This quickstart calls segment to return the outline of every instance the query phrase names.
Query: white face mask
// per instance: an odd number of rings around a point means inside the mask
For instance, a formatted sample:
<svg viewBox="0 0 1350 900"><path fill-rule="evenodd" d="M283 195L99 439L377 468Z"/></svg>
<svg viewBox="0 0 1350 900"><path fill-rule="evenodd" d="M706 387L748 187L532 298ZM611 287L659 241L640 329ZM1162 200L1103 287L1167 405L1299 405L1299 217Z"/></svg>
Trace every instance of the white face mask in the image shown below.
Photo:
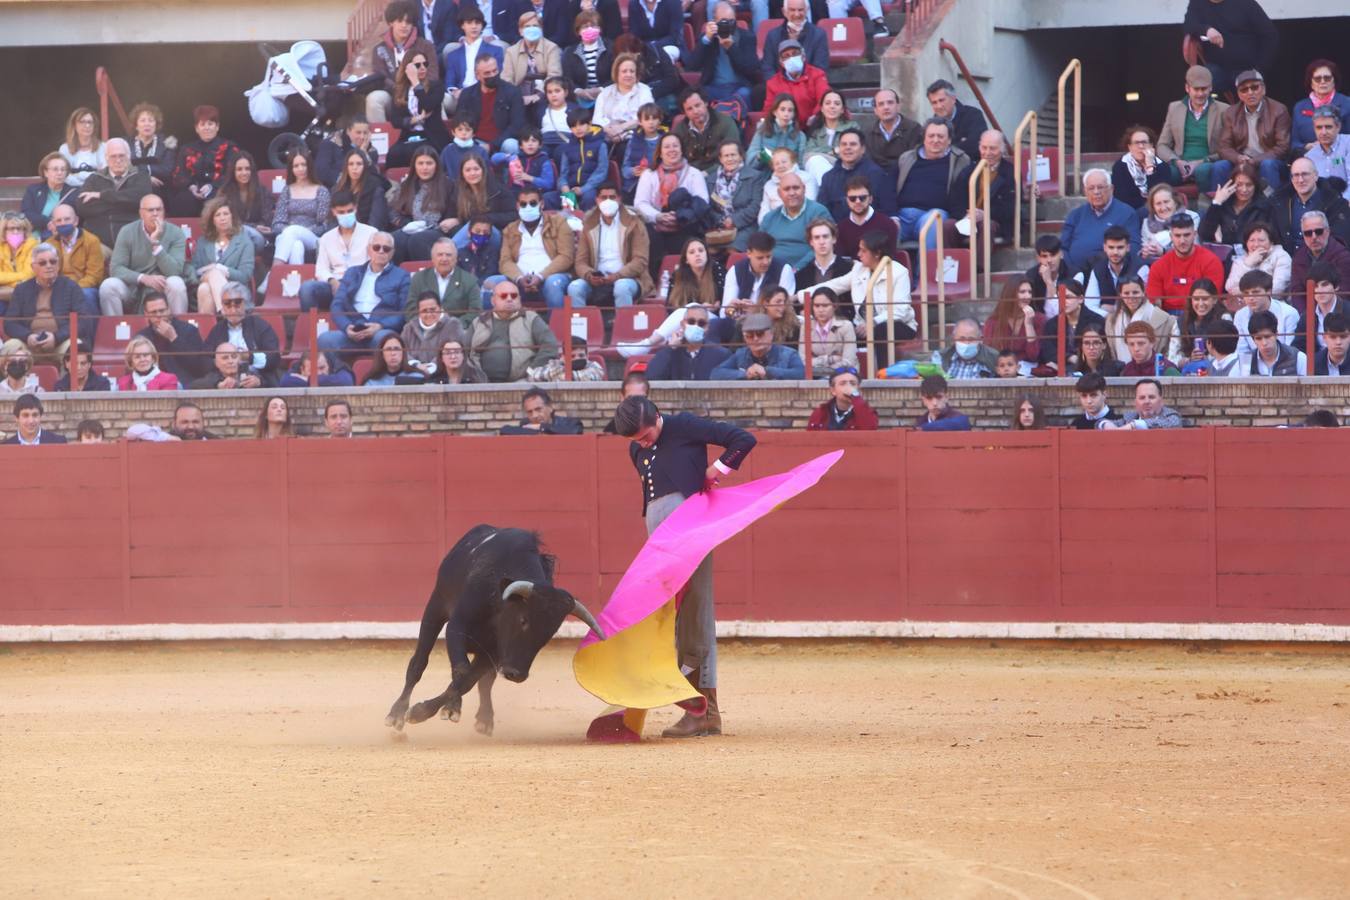
<svg viewBox="0 0 1350 900"><path fill-rule="evenodd" d="M978 353L981 345L977 342L956 342L955 347L956 352L959 357L966 360L973 359Z"/></svg>
<svg viewBox="0 0 1350 900"><path fill-rule="evenodd" d="M607 199L599 202L598 207L603 216L610 218L614 217L619 210L619 205L618 201L611 199Z"/></svg>

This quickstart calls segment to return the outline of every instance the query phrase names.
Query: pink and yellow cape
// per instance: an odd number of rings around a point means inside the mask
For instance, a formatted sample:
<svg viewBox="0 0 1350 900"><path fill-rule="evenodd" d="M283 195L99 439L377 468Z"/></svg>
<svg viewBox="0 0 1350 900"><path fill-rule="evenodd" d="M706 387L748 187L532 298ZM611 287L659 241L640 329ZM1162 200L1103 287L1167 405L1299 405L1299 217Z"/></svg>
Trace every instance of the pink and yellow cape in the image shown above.
<svg viewBox="0 0 1350 900"><path fill-rule="evenodd" d="M607 637L603 642L590 634L581 642L573 661L574 675L583 688L612 707L593 723L589 737L621 741L639 739L646 710L700 697L678 667L675 639L676 610L682 589L703 558L714 549L784 503L813 486L844 454L841 449L818 457L784 473L690 497L651 534L623 576L597 620Z"/></svg>

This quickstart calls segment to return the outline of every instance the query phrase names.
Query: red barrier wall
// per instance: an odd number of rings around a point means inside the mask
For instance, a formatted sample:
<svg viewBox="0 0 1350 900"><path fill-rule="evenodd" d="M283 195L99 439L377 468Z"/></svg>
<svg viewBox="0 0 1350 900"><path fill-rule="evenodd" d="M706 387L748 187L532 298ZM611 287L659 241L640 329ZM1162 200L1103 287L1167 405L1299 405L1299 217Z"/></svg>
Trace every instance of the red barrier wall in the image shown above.
<svg viewBox="0 0 1350 900"><path fill-rule="evenodd" d="M846 436L764 431L741 477L771 474L839 445L848 452L822 483L716 552L717 600L721 619L1020 622L1261 622L1350 624L1350 596L1342 582L1350 433L1325 430L1198 429L1166 433L973 433L941 436L898 430ZM419 618L442 554L466 529L480 522L538 528L559 558L558 582L599 608L644 538L639 493L624 441L613 438L487 438L443 436L350 441L298 440L0 448L0 486L8 521L0 565L0 625L359 621L409 621Z"/></svg>

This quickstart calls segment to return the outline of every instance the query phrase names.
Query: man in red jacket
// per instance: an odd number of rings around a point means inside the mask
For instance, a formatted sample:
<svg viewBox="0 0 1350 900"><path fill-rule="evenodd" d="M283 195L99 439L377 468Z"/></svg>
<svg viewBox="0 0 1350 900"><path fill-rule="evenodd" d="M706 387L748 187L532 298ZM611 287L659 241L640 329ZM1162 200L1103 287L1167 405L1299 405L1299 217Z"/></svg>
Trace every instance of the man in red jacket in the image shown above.
<svg viewBox="0 0 1350 900"><path fill-rule="evenodd" d="M1147 289L1148 296L1154 303L1169 311L1183 310L1192 286L1199 279L1209 279L1216 287L1224 284L1223 264L1214 253L1203 247L1197 245L1194 221L1186 212L1179 212L1168 221L1172 247L1152 265L1149 271Z"/></svg>
<svg viewBox="0 0 1350 900"><path fill-rule="evenodd" d="M777 97L781 94L788 94L794 98L797 108L798 127L805 129L807 121L818 112L822 98L831 89L826 74L823 70L806 62L800 42L790 39L781 42L778 46L778 72L769 79L766 84L764 115L770 117Z"/></svg>
<svg viewBox="0 0 1350 900"><path fill-rule="evenodd" d="M830 378L831 399L822 404L813 411L806 430L877 430L879 426L877 414L861 396L857 371L853 366L836 369Z"/></svg>

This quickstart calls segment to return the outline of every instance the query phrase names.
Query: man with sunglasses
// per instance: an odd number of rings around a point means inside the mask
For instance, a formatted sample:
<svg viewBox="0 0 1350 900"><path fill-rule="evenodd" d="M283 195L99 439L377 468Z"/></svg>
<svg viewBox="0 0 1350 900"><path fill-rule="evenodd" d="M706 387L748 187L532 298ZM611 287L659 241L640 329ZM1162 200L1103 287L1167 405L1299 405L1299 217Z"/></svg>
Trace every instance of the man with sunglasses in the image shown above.
<svg viewBox="0 0 1350 900"><path fill-rule="evenodd" d="M16 285L8 307L4 329L8 337L24 342L36 364L58 364L63 353L68 349L70 312L83 312L83 294L75 282L60 274L60 255L50 243L40 243L32 250L31 259L33 277ZM87 315L80 323L81 331L88 330L87 343L91 344L95 319Z"/></svg>
<svg viewBox="0 0 1350 900"><path fill-rule="evenodd" d="M847 212L842 218L836 215L837 232L837 245L845 255L854 256L862 238L868 232L879 231L886 237L886 246L894 248L898 243L898 225L894 219L878 210L869 180L864 175L855 175L848 179L842 193ZM833 208L838 205L832 200L826 207ZM817 196L825 197L823 192Z"/></svg>
<svg viewBox="0 0 1350 900"><path fill-rule="evenodd" d="M857 369L850 366L837 368L831 375L829 382L830 398L814 410L807 424L807 430L862 430L873 431L878 429L879 421L876 413L861 395L859 378Z"/></svg>
<svg viewBox="0 0 1350 900"><path fill-rule="evenodd" d="M385 332L398 334L404 324L403 309L411 284L411 277L406 271L391 262L395 242L388 232L376 232L369 240L367 247L369 261L348 267L340 282L331 307L335 329L318 336L319 350L337 352L363 350L373 347Z"/></svg>
<svg viewBox="0 0 1350 900"><path fill-rule="evenodd" d="M271 387L278 384L281 372L280 338L273 327L265 319L253 314L248 301L250 288L238 282L229 282L222 291L220 318L203 342L206 347L216 348L218 358L221 345L228 344L240 351L238 387ZM256 375L259 384L253 386L244 382L251 375ZM215 388L221 379L217 379L217 384L207 384ZM222 377L229 373L220 370Z"/></svg>
<svg viewBox="0 0 1350 900"><path fill-rule="evenodd" d="M862 133L852 129L841 132L837 137L835 150L837 161L833 168L822 176L818 194L837 223L843 223L851 212L861 216L875 204L877 214L874 218L884 220L896 212L896 180L894 174L889 174L881 166L867 155ZM847 193L851 191L856 197L860 192L851 186L858 177L866 180L870 196L866 205L846 201ZM844 246L856 246L856 240L851 244L845 242Z"/></svg>
<svg viewBox="0 0 1350 900"><path fill-rule="evenodd" d="M512 281L501 279L492 286L491 310L480 315L471 326L469 340L472 362L484 371L492 383L502 383L527 380L530 369L540 369L561 355L560 343L543 318L533 311L521 308L521 291Z"/></svg>
<svg viewBox="0 0 1350 900"><path fill-rule="evenodd" d="M1288 107L1276 100L1267 97L1263 75L1254 68L1239 73L1236 80L1239 101L1223 112L1218 148L1220 160L1214 164L1213 183L1222 185L1229 180L1235 167L1245 162L1257 167L1262 181L1273 189L1284 181L1285 167L1283 160L1289 154L1291 138L1291 119ZM1216 76L1216 83L1223 80Z"/></svg>
<svg viewBox="0 0 1350 900"><path fill-rule="evenodd" d="M562 215L544 215L541 193L538 188L526 184L517 195L518 220L503 228L500 261L501 275L486 282L492 287L503 278L513 281L524 297L537 299L541 294L548 308L562 308L576 251L574 233Z"/></svg>
<svg viewBox="0 0 1350 900"><path fill-rule="evenodd" d="M1251 68L1268 67L1274 63L1279 33L1257 0L1190 0L1184 20L1185 33L1201 43L1207 67L1212 74L1215 89L1221 93L1233 87L1232 73ZM1236 84L1242 84L1240 75Z"/></svg>
<svg viewBox="0 0 1350 900"><path fill-rule="evenodd" d="M710 339L708 333L710 318L709 310L700 304L692 303L685 307L683 320L667 346L658 351L648 363L647 376L649 380L668 380L675 381L710 380L713 370L730 356L730 351Z"/></svg>
<svg viewBox="0 0 1350 900"><path fill-rule="evenodd" d="M1339 275L1341 285L1350 285L1350 252L1343 238L1334 234L1327 214L1319 210L1310 210L1301 215L1299 231L1303 246L1294 253L1291 266L1290 299L1301 311L1306 311L1306 283L1315 264L1324 263L1333 267Z"/></svg>
<svg viewBox="0 0 1350 900"><path fill-rule="evenodd" d="M1279 239L1291 256L1296 255L1308 240L1304 232L1318 225L1304 226L1305 217L1314 212L1322 214L1322 225L1328 229L1330 234L1344 243L1350 242L1350 204L1335 190L1320 184L1313 160L1304 157L1294 161L1291 167L1290 183L1281 187L1271 198L1273 224L1279 233Z"/></svg>

